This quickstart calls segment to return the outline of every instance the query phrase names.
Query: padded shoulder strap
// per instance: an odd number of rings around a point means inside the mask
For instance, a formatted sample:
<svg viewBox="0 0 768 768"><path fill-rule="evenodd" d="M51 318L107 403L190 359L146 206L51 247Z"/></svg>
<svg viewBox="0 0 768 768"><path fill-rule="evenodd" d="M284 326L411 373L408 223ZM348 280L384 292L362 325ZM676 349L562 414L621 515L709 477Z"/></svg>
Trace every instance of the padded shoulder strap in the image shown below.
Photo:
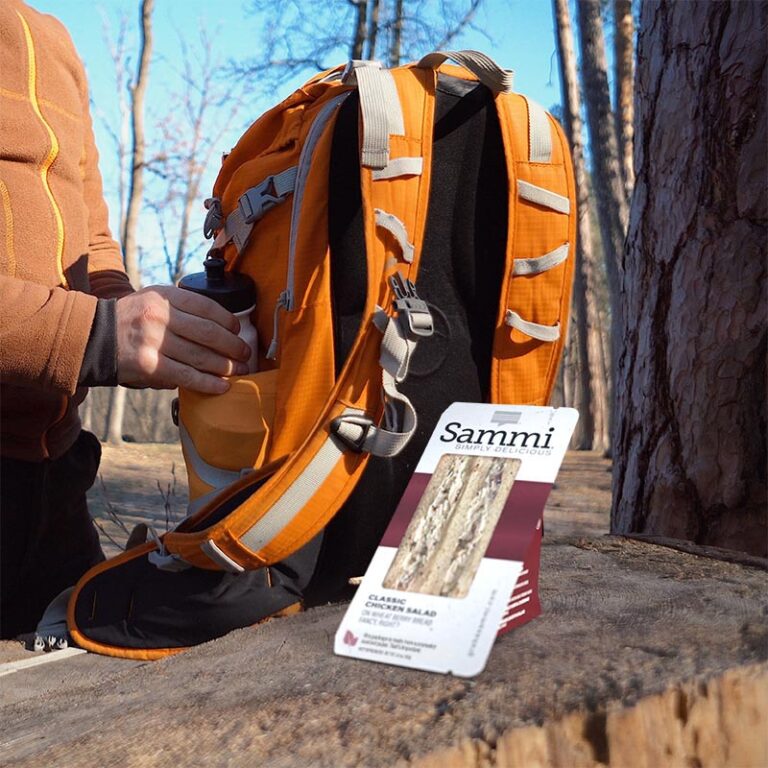
<svg viewBox="0 0 768 768"><path fill-rule="evenodd" d="M576 238L575 190L568 146L561 128L538 104L520 94L499 95L496 100L502 133L510 191L506 278L502 288L497 327L494 339L491 379L491 397L494 402L544 405L549 402L565 340L574 266L571 245Z"/></svg>

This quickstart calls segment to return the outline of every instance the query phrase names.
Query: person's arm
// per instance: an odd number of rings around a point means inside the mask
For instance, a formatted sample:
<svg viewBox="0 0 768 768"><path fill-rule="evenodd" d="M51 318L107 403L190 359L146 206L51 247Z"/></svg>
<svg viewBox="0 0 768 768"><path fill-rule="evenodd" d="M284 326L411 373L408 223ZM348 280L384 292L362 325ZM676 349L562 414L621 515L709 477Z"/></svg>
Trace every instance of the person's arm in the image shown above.
<svg viewBox="0 0 768 768"><path fill-rule="evenodd" d="M58 287L51 289L37 283L0 274L0 380L4 383L42 387L63 393L73 393L77 385L78 374L98 300L87 294Z"/></svg>
<svg viewBox="0 0 768 768"><path fill-rule="evenodd" d="M180 385L205 393L221 393L229 387L221 377L248 371L241 361L250 355L246 345L236 337L238 323L235 317L215 303L171 286L154 286L135 293L125 273L120 249L110 232L89 108L87 82L83 71L80 90L83 108L84 151L81 160L84 200L88 213L89 237L89 254L88 267L91 293L98 298L81 361L77 384L91 386L122 384L160 388L173 388Z"/></svg>
<svg viewBox="0 0 768 768"><path fill-rule="evenodd" d="M114 311L114 327L106 330L102 340L104 354L111 356L117 383L166 389L182 386L201 392L215 394L227 391L229 384L220 377L246 373L250 350L247 344L237 337L238 321L233 315L210 299L173 286L154 286L109 303ZM72 395L78 385L94 381L79 381L79 374L96 316L98 327L97 299L87 294L58 287L52 289L26 280L0 275L0 382L40 387ZM100 370L109 372L105 376L112 370L108 361ZM102 322L111 323L108 312Z"/></svg>

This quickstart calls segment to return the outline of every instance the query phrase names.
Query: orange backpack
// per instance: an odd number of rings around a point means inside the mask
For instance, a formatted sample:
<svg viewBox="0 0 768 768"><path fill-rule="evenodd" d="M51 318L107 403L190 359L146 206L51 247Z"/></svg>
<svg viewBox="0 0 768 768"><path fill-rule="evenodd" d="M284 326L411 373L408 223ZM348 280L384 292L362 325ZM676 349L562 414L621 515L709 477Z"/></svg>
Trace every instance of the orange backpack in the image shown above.
<svg viewBox="0 0 768 768"><path fill-rule="evenodd" d="M146 603L144 624L132 632L124 628L136 611L136 582L151 572L173 595L208 588L225 573L234 585L241 574L258 571L259 587L274 595L275 578L290 596L239 619L240 625L293 608L302 601L301 588L289 588L286 563L328 525L356 488L372 456L387 462L402 451L418 428L426 436L434 423L421 424L412 401L428 392L406 395L408 372L437 334L449 348L455 323L436 316L433 305L420 295L422 255L427 227L452 226L429 202L432 189L436 97L442 82L450 82L463 103L481 91L499 122L502 166L483 171L499 177L497 203L506 219L506 238L493 231L474 233L473 238L497 238L501 255L492 295L462 311L471 328L475 311L490 317L486 398L492 402L547 405L563 348L570 301L576 221L573 175L566 138L556 121L534 102L511 91L511 73L478 52L432 53L417 63L388 70L374 62L358 61L320 74L256 121L224 160L208 206L206 233L215 237L211 250L233 270L250 275L257 287L257 306L252 319L260 337L259 373L231 378L231 390L217 397L180 391L178 420L189 479L191 515L173 530L91 570L79 583L69 604L68 627L79 645L98 652L150 659L209 638L205 634L165 632L170 616L196 609L187 603L175 610ZM338 303L346 280L356 269L334 263L333 197L344 184L359 198L361 243L354 328L339 331ZM331 155L352 142L339 140L339 115L349 110L356 136L354 173L332 173ZM99 590L133 607L99 614ZM454 178L461 178L461 158L455 158ZM345 354L339 354L339 337L346 334ZM146 626L164 627L154 635Z"/></svg>

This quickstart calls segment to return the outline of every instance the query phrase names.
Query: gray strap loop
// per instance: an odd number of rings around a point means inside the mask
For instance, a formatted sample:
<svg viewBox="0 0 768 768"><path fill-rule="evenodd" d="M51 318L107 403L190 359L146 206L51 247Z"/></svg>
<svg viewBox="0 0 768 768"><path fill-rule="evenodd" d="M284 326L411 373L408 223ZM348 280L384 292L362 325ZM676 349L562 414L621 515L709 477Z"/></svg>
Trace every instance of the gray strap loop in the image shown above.
<svg viewBox="0 0 768 768"><path fill-rule="evenodd" d="M402 110L396 86L391 72L383 68L379 62L354 60L349 63L342 79L345 83L358 85L363 135L361 153L361 165L378 170L386 168L389 162L389 135L403 135L405 131Z"/></svg>
<svg viewBox="0 0 768 768"><path fill-rule="evenodd" d="M474 74L478 79L482 83L495 93L511 92L513 88L514 71L502 68L492 59L481 52L470 50L462 51L437 51L424 56L417 64L421 67L429 67L436 69L449 58L464 67Z"/></svg>
<svg viewBox="0 0 768 768"><path fill-rule="evenodd" d="M394 215L377 208L374 209L376 225L390 232L396 240L400 246L403 259L408 263L412 263L414 255L414 248L413 244L409 242L406 228L402 221Z"/></svg>
<svg viewBox="0 0 768 768"><path fill-rule="evenodd" d="M546 342L554 342L560 338L560 325L558 321L553 327L524 320L515 312L507 309L505 317L505 324L521 332L534 339Z"/></svg>
<svg viewBox="0 0 768 768"><path fill-rule="evenodd" d="M396 178L406 176L421 176L423 172L423 157L401 157L399 158L391 159L385 168L372 171L372 176L374 181Z"/></svg>
<svg viewBox="0 0 768 768"><path fill-rule="evenodd" d="M543 256L526 259L518 259L514 260L513 275L536 275L552 269L566 260L569 253L569 243L566 243Z"/></svg>
<svg viewBox="0 0 768 768"><path fill-rule="evenodd" d="M529 162L536 163L551 163L552 145L552 138L549 120L547 113L539 104L523 95L528 107L529 125Z"/></svg>
<svg viewBox="0 0 768 768"><path fill-rule="evenodd" d="M408 338L404 324L392 318L388 318L383 334L380 351L380 364L383 370L393 378L395 382L400 383L406 378L412 355L415 350L417 342L414 338Z"/></svg>
<svg viewBox="0 0 768 768"><path fill-rule="evenodd" d="M209 559L217 564L222 570L235 573L241 573L245 570L243 566L233 560L220 549L212 539L209 539L200 544L200 549Z"/></svg>
<svg viewBox="0 0 768 768"><path fill-rule="evenodd" d="M570 202L569 198L522 180L518 180L518 194L521 199L543 206L560 213L566 214L570 214Z"/></svg>

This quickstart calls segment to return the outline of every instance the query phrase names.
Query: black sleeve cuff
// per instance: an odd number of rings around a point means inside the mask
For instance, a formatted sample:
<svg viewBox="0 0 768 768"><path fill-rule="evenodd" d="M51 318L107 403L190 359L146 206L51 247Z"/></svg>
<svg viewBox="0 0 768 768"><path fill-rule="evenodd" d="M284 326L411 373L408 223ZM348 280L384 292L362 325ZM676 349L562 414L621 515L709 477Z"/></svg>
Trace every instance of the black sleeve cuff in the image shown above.
<svg viewBox="0 0 768 768"><path fill-rule="evenodd" d="M117 386L117 344L116 321L116 299L98 299L97 307L78 379L78 385L85 386Z"/></svg>

